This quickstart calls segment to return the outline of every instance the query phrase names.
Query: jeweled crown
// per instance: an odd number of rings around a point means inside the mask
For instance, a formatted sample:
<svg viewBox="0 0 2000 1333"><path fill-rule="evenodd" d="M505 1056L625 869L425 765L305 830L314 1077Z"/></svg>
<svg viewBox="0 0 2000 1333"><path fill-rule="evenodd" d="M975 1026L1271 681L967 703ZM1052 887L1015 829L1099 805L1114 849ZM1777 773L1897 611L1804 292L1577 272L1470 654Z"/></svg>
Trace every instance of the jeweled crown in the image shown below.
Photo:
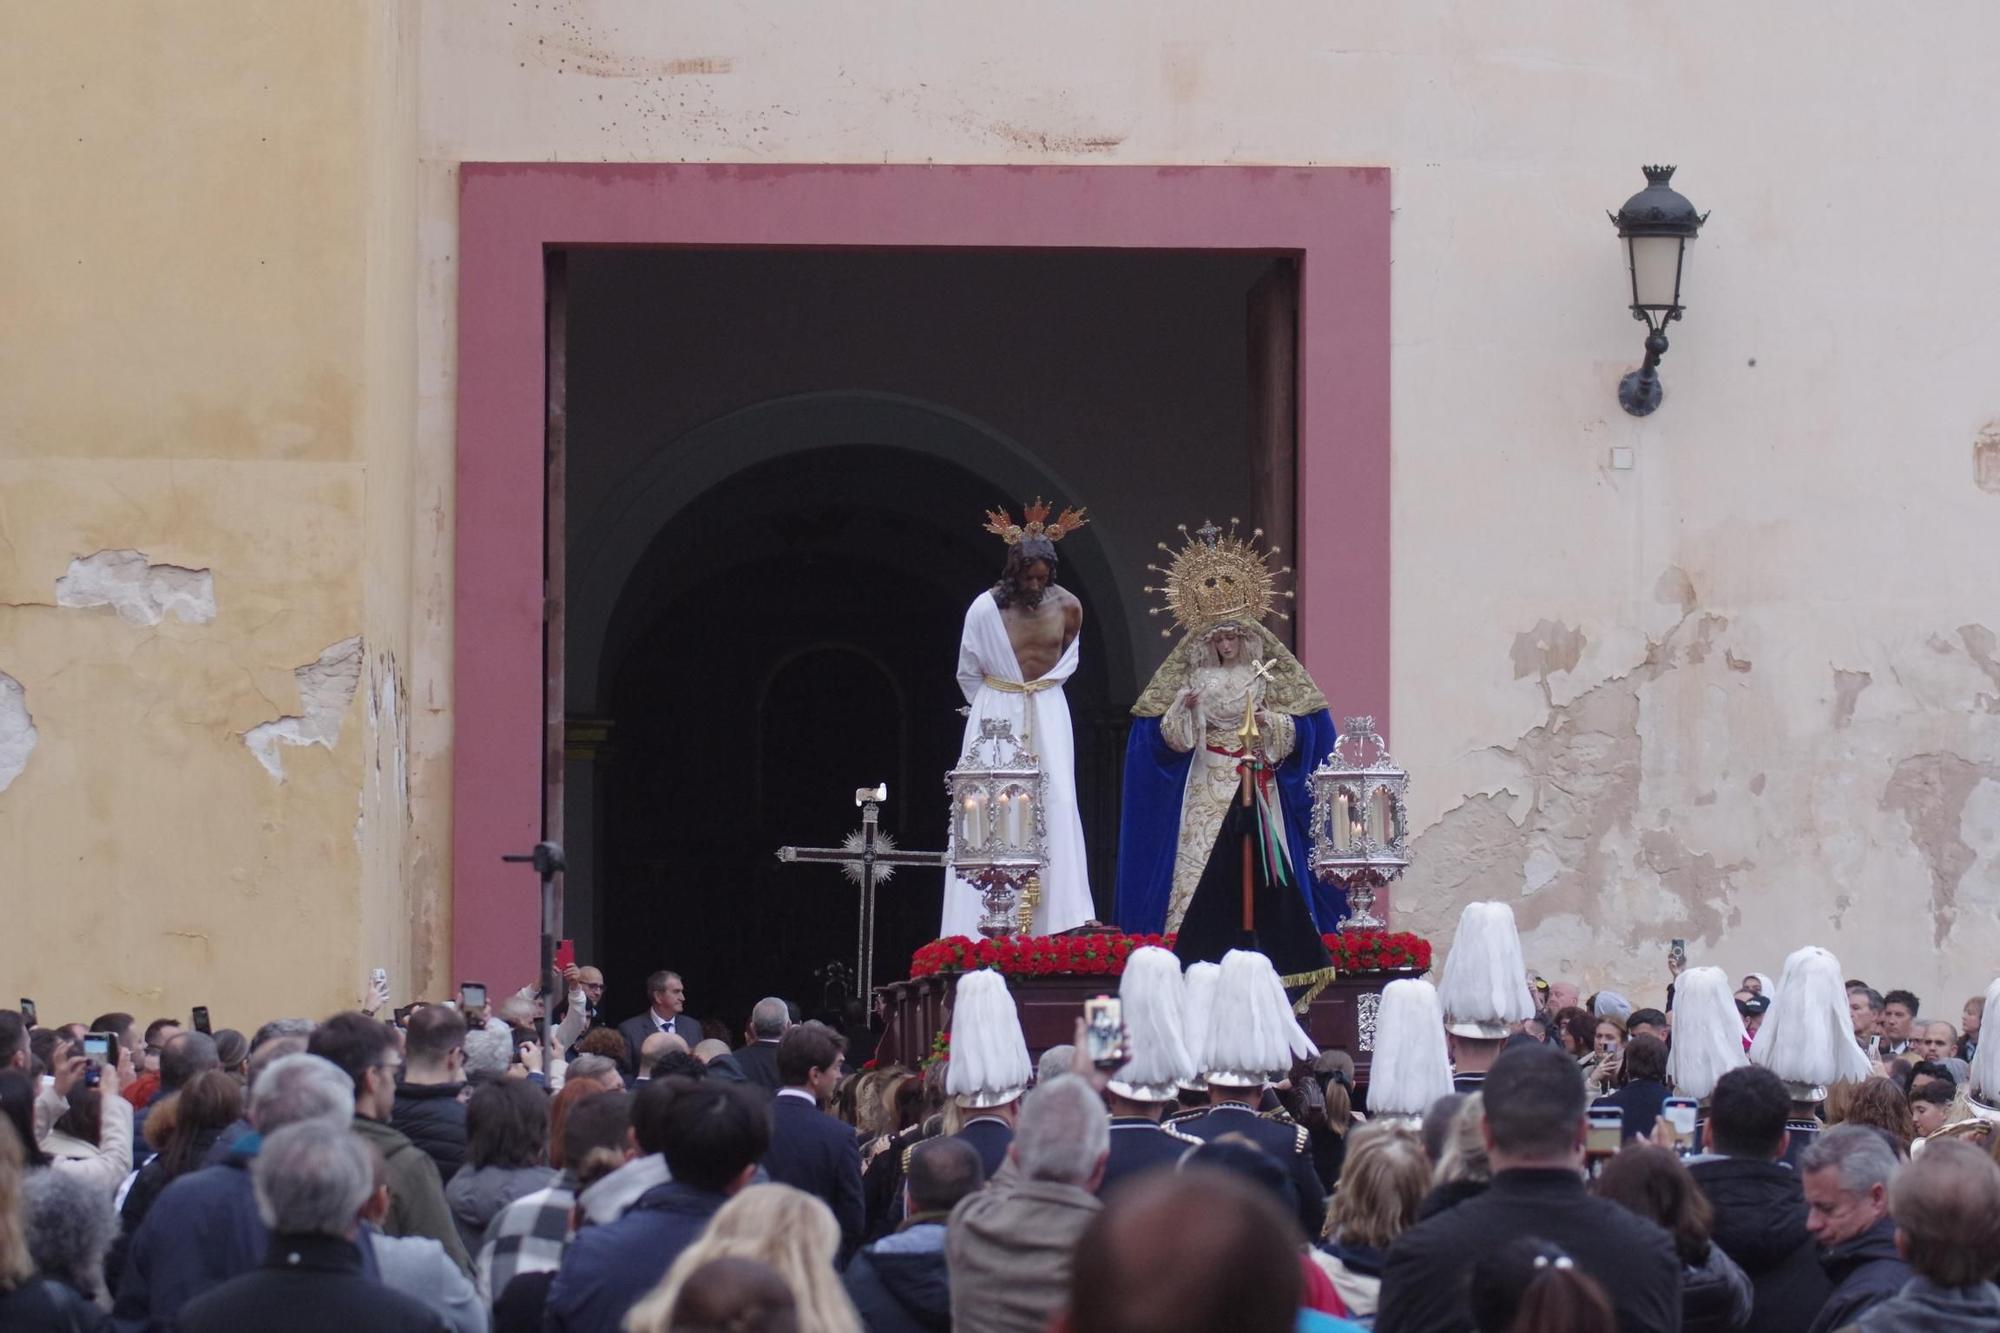
<svg viewBox="0 0 2000 1333"><path fill-rule="evenodd" d="M1232 517L1227 533L1208 520L1191 534L1184 524L1178 527L1186 542L1178 552L1160 542L1159 549L1174 557L1167 568L1149 564L1148 569L1165 576L1164 586L1146 586L1146 593L1163 593L1167 604L1151 609L1151 614L1169 613L1186 631L1201 632L1219 623L1260 621L1272 613L1289 620L1287 613L1274 607L1277 597L1292 598L1294 593L1275 589L1275 576L1291 574L1290 566L1273 571L1268 560L1279 553L1275 546L1260 550L1256 545L1263 537L1262 529L1253 529L1247 539L1239 535L1240 522ZM1172 630L1163 630L1163 636L1171 637Z"/></svg>
<svg viewBox="0 0 2000 1333"><path fill-rule="evenodd" d="M1006 508L987 511L985 530L1001 538L1010 546L1020 543L1024 538L1043 537L1052 542L1061 540L1067 534L1087 524L1087 509L1083 507L1065 508L1055 521L1049 523L1048 516L1054 507L1038 496L1033 503L1024 507L1022 523L1015 524Z"/></svg>

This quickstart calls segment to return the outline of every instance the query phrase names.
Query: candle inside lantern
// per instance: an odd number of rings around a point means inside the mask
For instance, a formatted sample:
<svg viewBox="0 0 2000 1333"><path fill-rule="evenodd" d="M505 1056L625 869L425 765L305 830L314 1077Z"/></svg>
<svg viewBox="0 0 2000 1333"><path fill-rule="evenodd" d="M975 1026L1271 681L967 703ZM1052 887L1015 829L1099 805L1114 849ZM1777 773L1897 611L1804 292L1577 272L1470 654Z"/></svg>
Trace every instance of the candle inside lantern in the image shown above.
<svg viewBox="0 0 2000 1333"><path fill-rule="evenodd" d="M1368 817L1370 837L1377 846L1387 847L1391 841L1388 830L1389 818L1389 797L1386 791L1379 788L1374 792L1374 799L1368 803Z"/></svg>
<svg viewBox="0 0 2000 1333"><path fill-rule="evenodd" d="M1344 788L1336 792L1332 831L1339 851L1351 851L1354 847L1354 825L1349 794Z"/></svg>
<svg viewBox="0 0 2000 1333"><path fill-rule="evenodd" d="M1020 829L1016 842L1024 851L1033 844L1033 811L1030 794L1023 790L1017 796L1017 811Z"/></svg>
<svg viewBox="0 0 2000 1333"><path fill-rule="evenodd" d="M986 841L986 808L985 793L975 790L967 795L964 801L961 826L961 841L969 847L983 847Z"/></svg>

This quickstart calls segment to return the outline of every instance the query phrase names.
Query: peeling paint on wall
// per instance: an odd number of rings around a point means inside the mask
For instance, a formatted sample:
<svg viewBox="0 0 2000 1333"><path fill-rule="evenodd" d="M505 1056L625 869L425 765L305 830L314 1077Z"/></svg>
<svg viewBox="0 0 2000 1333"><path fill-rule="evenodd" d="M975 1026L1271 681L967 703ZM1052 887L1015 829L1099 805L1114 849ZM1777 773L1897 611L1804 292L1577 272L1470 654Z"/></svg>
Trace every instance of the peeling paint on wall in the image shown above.
<svg viewBox="0 0 2000 1333"><path fill-rule="evenodd" d="M1436 935L1449 930L1449 919L1429 921L1420 904L1454 905L1476 898L1513 898L1523 932L1552 925L1556 934L1544 938L1545 954L1598 952L1589 941L1610 935L1632 948L1669 934L1710 941L1738 922L1733 877L1752 867L1690 846L1690 835L1659 817L1659 826L1634 834L1642 809L1645 749L1642 692L1677 671L1739 670L1735 656L1719 640L1731 622L1687 603L1693 581L1671 569L1656 588L1661 602L1682 607L1681 617L1660 639L1648 641L1637 666L1590 687L1565 704L1550 704L1546 720L1511 745L1490 747L1486 753L1514 771L1498 794L1470 795L1413 838L1411 871L1398 887L1397 904L1418 914L1413 927ZM1512 641L1515 676L1542 675L1544 665L1581 659L1583 632L1546 620ZM1687 796L1690 808L1712 805L1702 794ZM1761 792L1761 773L1749 786Z"/></svg>
<svg viewBox="0 0 2000 1333"><path fill-rule="evenodd" d="M1968 654L1995 685L1996 694L1981 693L1975 695L1974 706L1986 713L2000 713L2000 662L1995 659L1996 637L1993 631L1981 624L1967 624L1959 627L1957 633Z"/></svg>
<svg viewBox="0 0 2000 1333"><path fill-rule="evenodd" d="M1935 752L1910 756L1899 763L1882 793L1881 808L1901 813L1908 823L1912 840L1923 855L1932 876L1931 902L1935 943L1942 947L1956 922L1959 885L1977 857L1963 835L1964 814L1970 797L1982 781L2000 781L2000 765L1976 763L1956 754Z"/></svg>
<svg viewBox="0 0 2000 1333"><path fill-rule="evenodd" d="M1872 673L1865 671L1852 671L1835 668L1833 673L1835 692L1833 724L1836 729L1848 727L1852 722L1860 694L1873 682Z"/></svg>
<svg viewBox="0 0 2000 1333"><path fill-rule="evenodd" d="M279 745L319 745L330 750L338 740L343 715L358 690L363 657L363 640L358 635L333 644L312 663L295 669L302 706L301 714L284 716L256 726L243 734L244 743L273 777L282 782L285 776Z"/></svg>
<svg viewBox="0 0 2000 1333"><path fill-rule="evenodd" d="M151 564L141 550L104 550L71 561L67 573L55 582L57 606L82 609L109 607L126 623L143 626L159 625L169 613L185 624L205 624L214 620L217 610L212 573L206 569L193 569L167 564Z"/></svg>
<svg viewBox="0 0 2000 1333"><path fill-rule="evenodd" d="M2000 421L1987 423L1974 442L1973 456L1975 484L1983 491L2000 494Z"/></svg>
<svg viewBox="0 0 2000 1333"><path fill-rule="evenodd" d="M24 687L10 675L0 672L0 792L4 792L24 770L38 739L38 733L26 704Z"/></svg>

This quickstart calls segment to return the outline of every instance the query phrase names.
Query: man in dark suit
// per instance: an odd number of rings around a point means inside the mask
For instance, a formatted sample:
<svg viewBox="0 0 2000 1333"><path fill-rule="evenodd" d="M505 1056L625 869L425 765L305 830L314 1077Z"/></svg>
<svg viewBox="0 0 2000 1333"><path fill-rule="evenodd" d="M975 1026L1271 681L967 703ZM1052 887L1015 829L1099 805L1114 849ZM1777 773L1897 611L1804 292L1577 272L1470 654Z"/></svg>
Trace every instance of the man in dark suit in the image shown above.
<svg viewBox="0 0 2000 1333"><path fill-rule="evenodd" d="M270 1248L263 1265L198 1295L181 1308L174 1327L192 1333L235 1333L243 1329L281 1327L315 1333L340 1333L363 1328L391 1333L445 1333L444 1317L413 1298L392 1290L365 1273L362 1252L356 1241L360 1212L374 1192L374 1169L363 1142L339 1123L312 1120L283 1127L264 1140L251 1173L259 1211L270 1222Z"/></svg>
<svg viewBox="0 0 2000 1333"><path fill-rule="evenodd" d="M859 1153L854 1129L822 1109L842 1077L844 1039L824 1024L810 1021L788 1030L777 1047L777 1065L781 1083L771 1106L772 1137L761 1163L773 1181L816 1195L830 1207L841 1228L843 1255L860 1243L865 1223Z"/></svg>
<svg viewBox="0 0 2000 1333"><path fill-rule="evenodd" d="M791 1025L789 1007L786 1001L776 997L765 997L753 1007L744 1045L734 1052L736 1062L747 1080L771 1092L775 1092L784 1084L778 1073L777 1054L779 1043Z"/></svg>
<svg viewBox="0 0 2000 1333"><path fill-rule="evenodd" d="M648 1010L621 1023L618 1029L625 1040L629 1051L628 1067L637 1070L640 1066L641 1049L647 1037L659 1032L673 1033L681 1037L690 1051L703 1039L699 1023L684 1014L685 988L681 977L677 973L662 970L651 975L646 983L651 1005Z"/></svg>
<svg viewBox="0 0 2000 1333"><path fill-rule="evenodd" d="M1507 1239L1531 1234L1557 1245L1609 1293L1622 1333L1678 1333L1682 1325L1681 1265L1672 1238L1663 1229L1615 1204L1588 1194L1579 1169L1586 1135L1584 1080L1573 1061L1556 1047L1535 1044L1505 1051L1495 1060L1482 1086L1486 1114L1484 1136L1493 1170L1490 1189L1405 1231L1390 1248L1382 1279L1376 1326L1378 1333L1453 1333L1471 1326L1466 1280L1474 1262Z"/></svg>

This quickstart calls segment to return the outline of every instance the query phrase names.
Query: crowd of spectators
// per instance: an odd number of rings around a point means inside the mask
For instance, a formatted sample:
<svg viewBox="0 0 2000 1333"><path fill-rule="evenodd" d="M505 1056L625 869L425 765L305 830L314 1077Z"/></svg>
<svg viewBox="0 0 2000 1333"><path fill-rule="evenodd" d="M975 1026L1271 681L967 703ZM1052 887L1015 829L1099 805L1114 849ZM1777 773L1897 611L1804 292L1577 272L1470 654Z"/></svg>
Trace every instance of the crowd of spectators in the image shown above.
<svg viewBox="0 0 2000 1333"><path fill-rule="evenodd" d="M1269 1079L1194 1078L1152 1095L1073 1047L1057 1047L1013 1087L951 1081L951 1065L849 1067L847 1036L773 996L754 1006L733 1045L685 1016L686 986L670 971L648 979L649 1009L614 1027L598 1017L602 976L574 969L552 1027L560 1058L545 1062L539 1001L526 990L489 1009L424 1004L268 1021L248 1036L121 1014L46 1029L0 1012L0 1329L350 1329L639 1333L701 1327L870 1333L1340 1328L1805 1332L2000 1329L2000 1140L1973 1076L1984 996L1949 1023L1924 1021L1913 993L1849 984L1846 1020L1869 1073L1804 1094L1766 1067L1741 1061L1701 1089L1696 1133L1677 1126L1673 1013L1530 979L1537 1013L1469 1061L1422 1115L1370 1115L1350 1052L1324 1051ZM1745 1038L1770 1012L1774 985L1752 974L1733 997ZM1593 1111L1614 1113L1617 1147L1592 1138Z"/></svg>

